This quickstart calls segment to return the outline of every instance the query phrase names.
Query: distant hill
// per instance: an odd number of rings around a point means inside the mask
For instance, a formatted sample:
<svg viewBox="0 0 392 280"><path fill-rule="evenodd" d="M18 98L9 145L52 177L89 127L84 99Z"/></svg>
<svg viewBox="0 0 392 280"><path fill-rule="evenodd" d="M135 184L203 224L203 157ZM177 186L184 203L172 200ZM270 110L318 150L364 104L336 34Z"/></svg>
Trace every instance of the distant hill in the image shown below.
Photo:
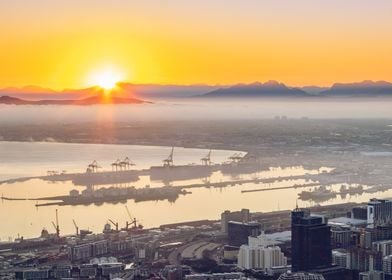
<svg viewBox="0 0 392 280"><path fill-rule="evenodd" d="M305 87L300 87L300 89L311 95L319 95L320 93L329 89L329 87L312 86L303 86Z"/></svg>
<svg viewBox="0 0 392 280"><path fill-rule="evenodd" d="M239 84L231 87L225 88L220 88L209 92L205 94L201 95L201 97L223 97L228 98L251 97L302 97L309 96L309 94L302 90L297 88L292 88L288 87L284 84L276 81L267 81L269 82L262 83L258 82L250 84Z"/></svg>
<svg viewBox="0 0 392 280"><path fill-rule="evenodd" d="M145 84L119 83L118 86L121 89L126 92L135 94L136 96L148 99L171 98L183 98L190 97L208 92L219 88L219 86L209 85L167 85Z"/></svg>
<svg viewBox="0 0 392 280"><path fill-rule="evenodd" d="M207 98L214 97L239 98L246 97L364 97L368 98L375 97L392 97L392 83L381 81L366 81L355 83L337 83L330 87L309 86L299 87L291 87L276 81L269 81L264 83L257 82L249 84L239 84L232 86L201 85L170 85L146 84L118 83L116 89L113 90L112 95L119 98L113 101L119 103L127 102L130 103L137 100L172 99L198 97L203 97ZM77 89L52 90L52 89L35 86L20 87L22 88L11 87L0 89L0 95L21 99L19 101L8 99L7 102L13 102L18 103L38 101L53 104L69 103L84 100L88 103L87 98L104 95L104 90L99 87L93 87ZM3 104L7 101L4 99Z"/></svg>
<svg viewBox="0 0 392 280"><path fill-rule="evenodd" d="M8 96L0 96L0 104L19 105L26 105L31 103L31 101L24 100L19 98Z"/></svg>
<svg viewBox="0 0 392 280"><path fill-rule="evenodd" d="M132 104L151 103L149 102L133 98L128 98L112 97L109 99L104 98L101 96L95 96L82 99L68 100L57 100L53 99L35 100L27 100L19 98L8 96L0 96L0 104L17 105L88 105L111 104Z"/></svg>
<svg viewBox="0 0 392 280"><path fill-rule="evenodd" d="M73 99L79 99L97 95L103 94L103 90L98 87L93 87L81 89L65 89L60 91L52 90L52 89L35 86L20 87L22 88L11 87L0 89L0 95L11 96L24 99L33 100L52 99L50 100Z"/></svg>
<svg viewBox="0 0 392 280"><path fill-rule="evenodd" d="M334 84L330 89L321 92L320 95L327 96L334 96L339 97L337 96L358 97L367 97L388 96L392 96L392 83L387 82L383 81L364 81L357 83L345 83L347 84L339 83Z"/></svg>
<svg viewBox="0 0 392 280"><path fill-rule="evenodd" d="M114 90L116 95L135 98L148 99L171 98L185 98L211 91L218 88L218 86L204 85L170 85L148 84L138 84L126 83L118 83L117 88ZM56 91L51 89L34 86L28 86L19 88L11 87L0 89L0 95L6 95L31 100L54 99L58 100L63 99L79 99L97 95L103 94L103 90L98 87L93 87L78 89L67 89Z"/></svg>

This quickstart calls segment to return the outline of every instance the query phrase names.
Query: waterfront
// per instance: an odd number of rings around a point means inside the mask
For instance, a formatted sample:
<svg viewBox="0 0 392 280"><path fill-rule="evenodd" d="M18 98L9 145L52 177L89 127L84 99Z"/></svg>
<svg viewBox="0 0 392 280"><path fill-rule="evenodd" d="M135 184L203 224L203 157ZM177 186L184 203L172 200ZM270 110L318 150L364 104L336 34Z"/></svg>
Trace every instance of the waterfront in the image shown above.
<svg viewBox="0 0 392 280"><path fill-rule="evenodd" d="M28 237L38 236L43 227L54 232L51 223L55 217L55 209L59 209L59 216L62 234L74 233L73 218L81 228L88 228L95 232L101 232L105 223L111 219L123 226L128 219L125 207L126 204L133 215L146 227L157 227L162 224L203 219L218 220L223 210L237 210L246 207L255 212L263 212L290 209L294 207L299 193L305 188L294 188L248 193L241 191L262 188L279 188L310 183L301 177L303 175L316 174L332 170L321 166L317 169L305 169L301 166L277 167L263 166L263 170L249 174L232 175L214 171L208 179L210 183L232 180L248 180L259 178L277 178L271 182L258 184L250 182L239 185L229 185L225 187L199 187L190 189L191 194L180 196L173 201L163 200L136 202L132 199L119 202L72 206L58 206L36 207L36 201L8 201L4 200L0 202L0 218L2 225L1 240L6 240L10 237L15 238L18 234ZM110 170L110 163L118 157L129 156L136 162L135 169L143 169L153 165L160 165L172 148L169 147L81 144L2 142L2 170L7 170L8 177L3 175L3 179L12 177L44 175L47 169L53 169L54 163L57 169L84 173L84 168L91 160L91 154L106 170ZM74 186L71 181L55 182L34 179L26 181L0 185L0 194L11 197L30 198L63 195L68 195L73 188L81 192L87 188L83 186ZM392 196L392 191L342 196L338 195L316 203L327 204L350 202L363 202L375 196L382 197ZM179 164L197 163L209 150L175 148L175 161ZM164 186L163 182L150 180L149 176L141 176L138 181L127 184L114 185L118 188L133 186L137 188L144 188L146 184L156 187ZM220 163L226 161L235 151L212 151L213 162ZM207 183L205 178L169 182L173 186ZM317 204L311 201L301 202L304 207ZM111 187L110 185L95 186L96 189ZM337 191L340 186L336 184L332 188ZM294 177L288 180L282 180L282 177Z"/></svg>

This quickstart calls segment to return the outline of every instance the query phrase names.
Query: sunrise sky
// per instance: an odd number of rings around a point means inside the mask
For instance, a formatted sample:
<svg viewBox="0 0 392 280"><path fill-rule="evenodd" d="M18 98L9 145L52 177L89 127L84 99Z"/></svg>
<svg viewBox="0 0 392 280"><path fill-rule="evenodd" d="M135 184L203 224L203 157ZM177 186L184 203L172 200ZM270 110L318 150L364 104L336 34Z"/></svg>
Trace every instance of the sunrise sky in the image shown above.
<svg viewBox="0 0 392 280"><path fill-rule="evenodd" d="M329 85L335 82L347 82L367 79L392 81L392 1L388 0L245 0L176 0L149 0L135 1L113 0L11 0L0 0L0 87L13 86L38 85L57 89L89 86L99 82L112 83L110 79L102 82L103 76L108 75L113 79L137 83L190 84L197 83L218 84L230 84L241 82L263 81L273 79L292 85Z"/></svg>

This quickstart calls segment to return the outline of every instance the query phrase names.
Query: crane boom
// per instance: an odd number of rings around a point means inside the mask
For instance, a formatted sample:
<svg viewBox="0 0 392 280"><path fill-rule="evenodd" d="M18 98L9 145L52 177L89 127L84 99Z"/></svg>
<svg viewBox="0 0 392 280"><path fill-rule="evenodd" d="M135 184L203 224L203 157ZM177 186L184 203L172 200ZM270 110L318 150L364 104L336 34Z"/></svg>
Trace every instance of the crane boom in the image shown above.
<svg viewBox="0 0 392 280"><path fill-rule="evenodd" d="M79 235L79 229L74 219L72 220L76 230L76 234Z"/></svg>
<svg viewBox="0 0 392 280"><path fill-rule="evenodd" d="M110 223L111 223L116 227L116 231L118 231L118 223L117 223L110 219L108 219Z"/></svg>
<svg viewBox="0 0 392 280"><path fill-rule="evenodd" d="M126 210L128 215L130 219L131 221L132 219L132 217L130 212L126 204L125 206Z"/></svg>

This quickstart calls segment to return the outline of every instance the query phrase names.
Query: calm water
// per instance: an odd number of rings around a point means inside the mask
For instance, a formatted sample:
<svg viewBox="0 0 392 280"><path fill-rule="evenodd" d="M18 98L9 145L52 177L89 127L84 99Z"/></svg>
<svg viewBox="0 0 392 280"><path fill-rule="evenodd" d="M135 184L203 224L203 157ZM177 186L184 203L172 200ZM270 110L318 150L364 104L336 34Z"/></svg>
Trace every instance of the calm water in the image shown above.
<svg viewBox="0 0 392 280"><path fill-rule="evenodd" d="M181 196L173 203L166 200L135 203L132 199L124 203L82 206L61 206L35 207L35 201L0 201L0 220L1 224L0 235L1 240L6 240L10 237L15 238L18 234L28 237L38 236L42 228L46 228L54 232L51 223L55 218L55 208L59 209L59 217L62 234L74 233L73 218L77 222L80 228L101 232L105 223L109 218L119 223L122 228L128 218L125 205L131 210L133 216L137 217L145 227L154 227L163 224L202 219L219 219L220 213L226 210L238 210L242 208L248 208L252 211L267 211L289 209L294 207L298 193L305 189L290 189L248 193L241 193L241 190L256 189L266 187L282 187L305 183L304 179L299 180L277 181L270 184L256 184L252 183L221 188L199 188L191 189L192 194ZM170 147L81 144L4 142L0 142L0 175L2 179L36 175L45 175L47 170L62 170L83 172L87 164L96 159L104 169L110 170L110 163L119 158L129 157L137 164L135 168L147 168L152 165L160 165L170 152ZM60 195L67 195L71 189L84 190L80 185L76 187L70 182L52 183L35 179L24 182L0 185L0 194L10 197L38 197ZM264 170L250 175L241 175L236 179L263 178L271 178L280 176L301 175L308 173L315 174L322 170L305 170L300 166L288 168L271 167L265 166ZM209 151L200 149L191 149L175 148L174 159L176 164L197 163ZM366 201L372 197L391 197L392 190L387 192L342 197L338 196L320 204L354 201ZM219 163L227 160L234 151L212 151L212 158L214 162ZM146 176L142 176L139 181L129 184L140 188L150 183L152 187L162 186L163 182L153 182ZM217 182L234 179L232 177L216 172L208 179L212 182ZM172 182L173 185L184 183L202 183L203 178L181 182ZM310 202L301 202L303 206L313 204ZM338 189L339 185L332 188Z"/></svg>

